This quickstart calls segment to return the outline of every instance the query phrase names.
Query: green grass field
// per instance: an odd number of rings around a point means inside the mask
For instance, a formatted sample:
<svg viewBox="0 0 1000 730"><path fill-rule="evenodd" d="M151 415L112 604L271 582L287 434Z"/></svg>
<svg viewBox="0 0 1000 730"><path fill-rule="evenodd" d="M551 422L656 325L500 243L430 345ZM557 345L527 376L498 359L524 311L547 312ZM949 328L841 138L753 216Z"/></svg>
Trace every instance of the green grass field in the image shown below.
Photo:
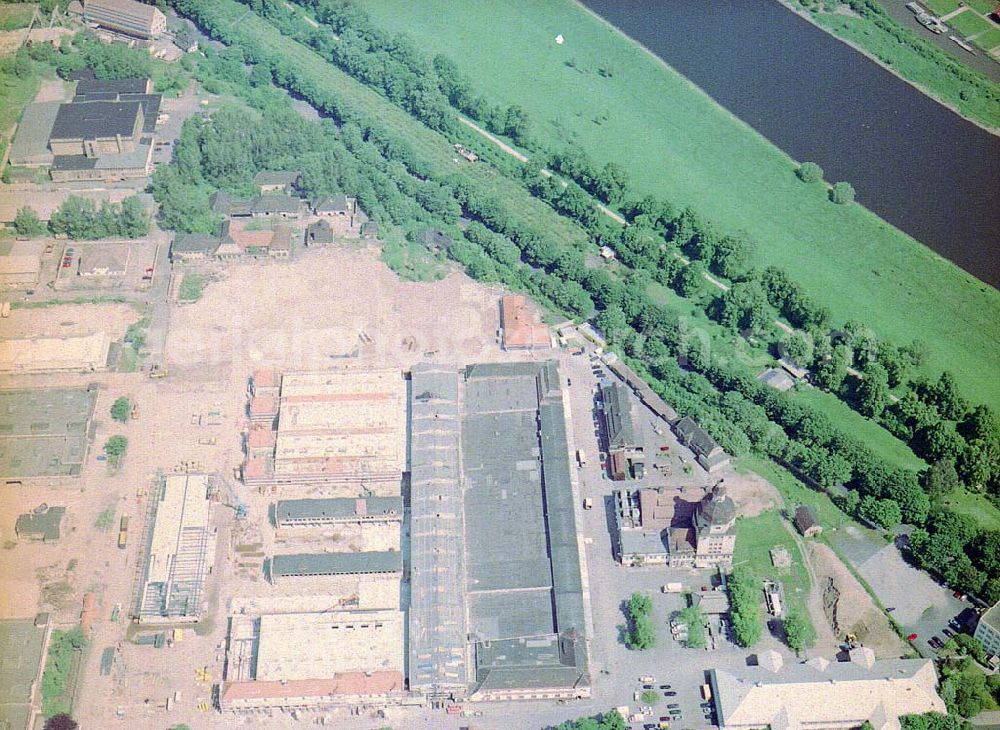
<svg viewBox="0 0 1000 730"><path fill-rule="evenodd" d="M737 537L736 548L733 562L734 566L748 565L759 579L772 579L783 583L789 608L797 609L804 618L810 618L806 603L810 588L810 580L798 544L785 527L778 512L773 510L751 518L740 518L737 523ZM792 565L790 569L778 569L773 566L770 556L770 549L779 545L784 546L791 557Z"/></svg>
<svg viewBox="0 0 1000 730"><path fill-rule="evenodd" d="M978 36L973 43L986 50L990 50L1000 45L1000 28L994 28Z"/></svg>
<svg viewBox="0 0 1000 730"><path fill-rule="evenodd" d="M759 245L758 264L775 264L787 270L810 294L830 307L837 320L856 319L869 323L880 335L898 343L918 337L930 344L929 371L952 369L968 396L1000 407L1000 379L981 377L1000 366L1000 295L861 207L830 205L824 189L802 185L793 174L795 162L684 79L609 27L567 0L545 3L517 0L499 4L483 0L436 0L417 4L402 0L383 0L364 4L382 28L405 32L429 54L445 52L491 101L520 104L533 119L537 137L556 148L574 143L601 164L613 160L627 166L638 192L665 196L680 204L691 204L728 230L746 229ZM598 67L613 67L611 79L598 74ZM561 47L552 41L558 32L568 39Z"/></svg>
<svg viewBox="0 0 1000 730"><path fill-rule="evenodd" d="M820 523L826 528L835 528L851 523L851 519L836 506L825 492L811 489L785 469L770 460L751 455L735 459L734 468L739 473L753 472L764 478L778 489L784 501L784 509L792 513L797 505L806 505L813 509Z"/></svg>
<svg viewBox="0 0 1000 730"><path fill-rule="evenodd" d="M878 424L862 416L832 394L824 392L816 388L808 388L792 394L795 399L810 405L827 416L835 426L859 439L895 466L912 470L921 470L927 465L906 445Z"/></svg>
<svg viewBox="0 0 1000 730"><path fill-rule="evenodd" d="M982 494L972 493L962 490L951 495L944 502L956 512L974 519L981 528L991 530L1000 530L1000 510Z"/></svg>
<svg viewBox="0 0 1000 730"><path fill-rule="evenodd" d="M189 302L194 302L201 298L206 281L202 275L188 273L184 275L180 285L178 296L180 301Z"/></svg>
<svg viewBox="0 0 1000 730"><path fill-rule="evenodd" d="M958 0L921 0L922 4L924 5L938 16L943 15L958 9L960 6Z"/></svg>
<svg viewBox="0 0 1000 730"><path fill-rule="evenodd" d="M11 4L0 4L0 31L7 31L19 29L27 27L31 19L37 5L32 3L13 3Z"/></svg>
<svg viewBox="0 0 1000 730"><path fill-rule="evenodd" d="M40 77L36 72L28 76L20 79L12 74L0 74L0 134L6 135L14 123L19 120L24 107L37 93L40 83Z"/></svg>
<svg viewBox="0 0 1000 730"><path fill-rule="evenodd" d="M967 9L949 19L946 23L960 35L967 37L991 30L996 26L972 11Z"/></svg>
<svg viewBox="0 0 1000 730"><path fill-rule="evenodd" d="M997 10L1000 5L994 0L966 0L966 4L981 13L987 15Z"/></svg>

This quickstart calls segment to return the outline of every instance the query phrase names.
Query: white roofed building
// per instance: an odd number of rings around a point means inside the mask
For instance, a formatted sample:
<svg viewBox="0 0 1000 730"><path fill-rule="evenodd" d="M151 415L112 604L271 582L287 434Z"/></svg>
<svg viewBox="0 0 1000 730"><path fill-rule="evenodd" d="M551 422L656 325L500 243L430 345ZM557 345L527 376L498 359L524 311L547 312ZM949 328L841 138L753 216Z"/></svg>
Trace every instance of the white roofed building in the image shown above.
<svg viewBox="0 0 1000 730"><path fill-rule="evenodd" d="M876 660L872 649L860 648L851 651L849 661L839 662L816 657L803 663L786 664L779 653L770 651L758 655L758 665L734 670L714 669L710 671L711 688L720 727L760 730L816 730L857 728L867 721L877 730L899 730L901 715L931 712L946 713L946 707L937 692L937 675L932 661L927 659Z"/></svg>

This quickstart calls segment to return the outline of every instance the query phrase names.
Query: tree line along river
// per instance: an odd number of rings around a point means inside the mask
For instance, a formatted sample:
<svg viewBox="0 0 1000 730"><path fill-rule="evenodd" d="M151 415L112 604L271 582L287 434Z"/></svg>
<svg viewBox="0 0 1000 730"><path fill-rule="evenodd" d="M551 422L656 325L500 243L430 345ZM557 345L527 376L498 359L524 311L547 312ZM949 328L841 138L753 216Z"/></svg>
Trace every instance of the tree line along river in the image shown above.
<svg viewBox="0 0 1000 730"><path fill-rule="evenodd" d="M847 180L854 186L860 203L983 281L1000 288L1000 138L967 121L774 0L581 0L583 4L643 45L796 160L818 162L830 181Z"/></svg>

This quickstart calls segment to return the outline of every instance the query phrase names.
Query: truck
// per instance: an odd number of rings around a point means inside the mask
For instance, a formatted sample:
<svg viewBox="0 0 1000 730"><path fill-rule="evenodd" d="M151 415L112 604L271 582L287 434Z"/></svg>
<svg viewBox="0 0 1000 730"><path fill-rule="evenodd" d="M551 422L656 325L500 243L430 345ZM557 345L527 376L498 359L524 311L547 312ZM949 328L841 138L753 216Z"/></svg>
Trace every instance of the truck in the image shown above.
<svg viewBox="0 0 1000 730"><path fill-rule="evenodd" d="M585 510L589 510L593 508L593 499L588 497L583 500L583 507Z"/></svg>
<svg viewBox="0 0 1000 730"><path fill-rule="evenodd" d="M585 452L581 449L577 449L576 454L577 460L580 467L586 466L587 461Z"/></svg>
<svg viewBox="0 0 1000 730"><path fill-rule="evenodd" d="M120 526L118 540L118 545L119 549L125 549L127 544L128 527L129 519L127 516L122 516L120 522Z"/></svg>
<svg viewBox="0 0 1000 730"><path fill-rule="evenodd" d="M710 684L702 684L701 687L701 692L703 699L707 702L711 701L712 697L712 692Z"/></svg>
<svg viewBox="0 0 1000 730"><path fill-rule="evenodd" d="M678 582L670 582L662 586L661 591L664 593L678 593L682 592L683 588L682 583Z"/></svg>

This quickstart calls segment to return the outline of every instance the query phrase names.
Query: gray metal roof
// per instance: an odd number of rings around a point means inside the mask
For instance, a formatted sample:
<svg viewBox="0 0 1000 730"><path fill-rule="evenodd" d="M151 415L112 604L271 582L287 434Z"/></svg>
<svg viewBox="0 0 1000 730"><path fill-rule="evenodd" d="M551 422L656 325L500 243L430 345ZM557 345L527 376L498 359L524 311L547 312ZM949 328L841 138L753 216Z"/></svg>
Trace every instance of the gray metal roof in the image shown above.
<svg viewBox="0 0 1000 730"><path fill-rule="evenodd" d="M60 102L29 103L25 108L11 145L10 156L12 164L20 164L43 158L51 154L48 148L48 141L60 106Z"/></svg>
<svg viewBox="0 0 1000 730"><path fill-rule="evenodd" d="M146 94L149 78L135 78L108 80L101 80L94 78L82 79L78 82L75 93L77 97L85 97L95 94Z"/></svg>
<svg viewBox="0 0 1000 730"><path fill-rule="evenodd" d="M346 574L384 573L399 573L402 569L401 553L397 551L378 551L373 552L304 554L276 555L272 557L271 572L275 577L290 576L316 576Z"/></svg>
<svg viewBox="0 0 1000 730"><path fill-rule="evenodd" d="M570 632L557 635L532 636L500 641L481 642L476 645L476 691L522 688L563 688L587 684L583 642L579 636Z"/></svg>
<svg viewBox="0 0 1000 730"><path fill-rule="evenodd" d="M354 519L365 516L390 515L401 517L403 509L402 497L384 497L373 496L364 498L343 498L290 500L276 502L275 513L278 524L288 520Z"/></svg>
<svg viewBox="0 0 1000 730"><path fill-rule="evenodd" d="M171 253L213 253L219 247L219 237L206 234L194 234L178 233L171 244Z"/></svg>
<svg viewBox="0 0 1000 730"><path fill-rule="evenodd" d="M462 403L462 461L466 487L465 521L470 634L518 648L524 637L553 636L556 632L582 637L585 627L581 575L567 436L559 374L554 360L545 362L475 365L466 367ZM573 685L585 674L585 651L576 652L572 671L556 663L477 669L480 685L532 687Z"/></svg>
<svg viewBox="0 0 1000 730"><path fill-rule="evenodd" d="M681 438L683 442L697 454L702 454L706 455L712 452L718 445L713 438L690 417L684 417L674 425L676 434Z"/></svg>
<svg viewBox="0 0 1000 730"><path fill-rule="evenodd" d="M301 199L283 195L262 195L252 202L251 207L252 211L258 213L298 213L300 209Z"/></svg>
<svg viewBox="0 0 1000 730"><path fill-rule="evenodd" d="M409 682L413 691L433 690L437 687L466 687L469 675L466 663L466 624L464 578L465 535L463 529L463 495L458 457L460 445L459 378L456 367L418 364L411 369L410 394L410 557L411 595L409 613Z"/></svg>
<svg viewBox="0 0 1000 730"><path fill-rule="evenodd" d="M347 199L345 195L336 195L334 196L324 196L317 200L314 205L314 209L317 213L322 212L346 212L348 208Z"/></svg>
<svg viewBox="0 0 1000 730"><path fill-rule="evenodd" d="M134 130L137 116L143 106L137 101L125 102L94 102L62 104L59 109L49 139L61 140L66 139L85 139L112 138L118 135L131 138Z"/></svg>
<svg viewBox="0 0 1000 730"><path fill-rule="evenodd" d="M634 420L633 404L630 398L631 392L625 385L615 382L603 387L602 392L604 407L604 416L607 427L610 450L619 450L641 448L642 444L638 438Z"/></svg>
<svg viewBox="0 0 1000 730"><path fill-rule="evenodd" d="M97 387L90 388L46 389L33 389L0 391L0 477L64 476L78 474L87 449L90 424L97 397Z"/></svg>

